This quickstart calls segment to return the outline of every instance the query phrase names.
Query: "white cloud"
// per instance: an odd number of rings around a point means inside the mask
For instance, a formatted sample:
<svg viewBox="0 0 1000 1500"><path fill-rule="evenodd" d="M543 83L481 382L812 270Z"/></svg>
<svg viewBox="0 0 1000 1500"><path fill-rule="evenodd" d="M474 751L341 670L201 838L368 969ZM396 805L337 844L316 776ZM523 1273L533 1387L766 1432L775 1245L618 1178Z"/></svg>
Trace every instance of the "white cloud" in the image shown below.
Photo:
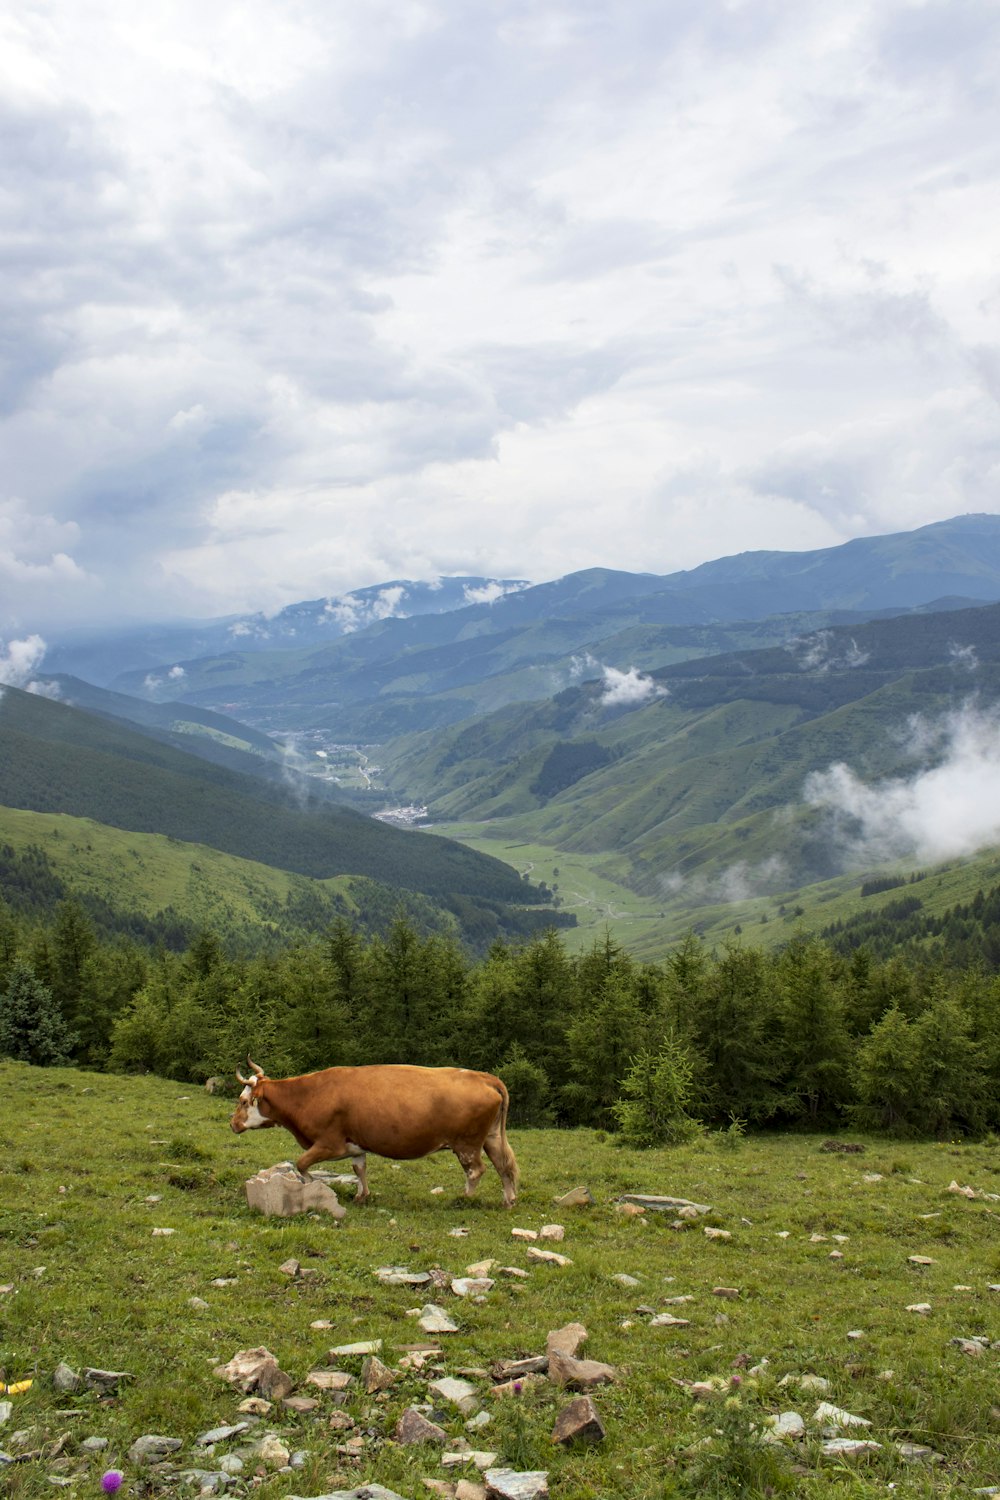
<svg viewBox="0 0 1000 1500"><path fill-rule="evenodd" d="M43 696L58 697L58 691L34 680L34 674L41 665L47 650L46 641L36 633L22 639L13 639L6 643L0 640L0 696L2 696L2 686L10 686L37 693Z"/></svg>
<svg viewBox="0 0 1000 1500"><path fill-rule="evenodd" d="M463 589L463 596L465 603L469 605L484 604L492 604L510 594L522 591L528 585L521 583L503 583L493 580L478 587L466 584Z"/></svg>
<svg viewBox="0 0 1000 1500"><path fill-rule="evenodd" d="M807 637L798 638L788 643L785 649L797 657L798 666L804 671L811 671L823 676L830 671L850 670L866 664L870 657L870 652L860 649L853 638L843 643L830 631L823 630Z"/></svg>
<svg viewBox="0 0 1000 1500"><path fill-rule="evenodd" d="M0 470L18 508L7 531L0 502L0 578L8 633L101 613L269 613L303 597L340 599L371 580L469 574L543 579L595 564L663 573L746 548L809 548L997 506L1000 310L992 204L1000 160L995 74L1000 63L1000 16L985 0L867 0L775 6L625 0L613 13L593 0L471 7L449 0L356 7L226 0L139 7L121 0L27 0L0 22L7 217L18 226L0 289Z"/></svg>
<svg viewBox="0 0 1000 1500"><path fill-rule="evenodd" d="M603 668L603 684L600 703L605 707L637 706L667 695L667 689L633 666L624 672L606 664Z"/></svg>
<svg viewBox="0 0 1000 1500"><path fill-rule="evenodd" d="M910 741L913 752L934 763L922 765L913 775L866 784L843 762L808 777L804 790L805 802L832 813L845 855L856 868L901 859L930 863L970 854L1000 842L1000 714L970 705L935 722L917 721L911 727Z"/></svg>

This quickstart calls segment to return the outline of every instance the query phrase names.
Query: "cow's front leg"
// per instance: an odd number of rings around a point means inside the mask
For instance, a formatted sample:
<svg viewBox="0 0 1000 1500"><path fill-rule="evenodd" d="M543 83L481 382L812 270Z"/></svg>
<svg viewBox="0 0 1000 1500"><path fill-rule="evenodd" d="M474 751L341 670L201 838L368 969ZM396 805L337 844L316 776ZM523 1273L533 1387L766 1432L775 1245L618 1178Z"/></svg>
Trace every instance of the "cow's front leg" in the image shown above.
<svg viewBox="0 0 1000 1500"><path fill-rule="evenodd" d="M306 1179L308 1175L308 1169L317 1162L330 1158L330 1153L323 1145L316 1143L300 1156L294 1165L301 1178Z"/></svg>
<svg viewBox="0 0 1000 1500"><path fill-rule="evenodd" d="M473 1152L455 1152L466 1174L465 1193L466 1198L472 1196L485 1170L485 1166L479 1151Z"/></svg>

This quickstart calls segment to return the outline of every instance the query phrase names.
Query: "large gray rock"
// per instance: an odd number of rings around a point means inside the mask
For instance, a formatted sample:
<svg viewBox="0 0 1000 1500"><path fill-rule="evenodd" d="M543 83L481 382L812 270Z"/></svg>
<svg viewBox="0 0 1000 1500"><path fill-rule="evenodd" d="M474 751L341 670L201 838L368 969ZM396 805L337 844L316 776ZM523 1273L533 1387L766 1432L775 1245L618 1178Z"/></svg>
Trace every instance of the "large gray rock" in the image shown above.
<svg viewBox="0 0 1000 1500"><path fill-rule="evenodd" d="M653 1211L675 1211L685 1209L693 1209L699 1216L711 1212L711 1207L678 1197L632 1193L626 1193L619 1196L619 1202L632 1204Z"/></svg>
<svg viewBox="0 0 1000 1500"><path fill-rule="evenodd" d="M62 1394L74 1394L83 1388L83 1377L75 1371L64 1362L60 1362L53 1371L53 1385L56 1391Z"/></svg>
<svg viewBox="0 0 1000 1500"><path fill-rule="evenodd" d="M547 1500L549 1493L547 1481L548 1475L547 1471L515 1471L508 1469L488 1469L484 1475L488 1500Z"/></svg>
<svg viewBox="0 0 1000 1500"><path fill-rule="evenodd" d="M325 1212L337 1219L345 1218L346 1210L340 1203L334 1190L326 1183L311 1177L302 1178L289 1163L280 1163L275 1166L263 1169L245 1183L248 1206L266 1215L286 1217L306 1212Z"/></svg>

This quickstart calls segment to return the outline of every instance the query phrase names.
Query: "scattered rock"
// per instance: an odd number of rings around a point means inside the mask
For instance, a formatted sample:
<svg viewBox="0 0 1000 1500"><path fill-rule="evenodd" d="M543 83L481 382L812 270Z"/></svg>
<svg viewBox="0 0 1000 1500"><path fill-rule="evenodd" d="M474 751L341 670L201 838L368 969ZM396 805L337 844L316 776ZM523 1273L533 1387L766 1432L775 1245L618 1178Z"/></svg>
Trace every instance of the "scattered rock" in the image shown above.
<svg viewBox="0 0 1000 1500"><path fill-rule="evenodd" d="M712 1288L712 1295L723 1298L732 1299L737 1299L741 1294L739 1288L719 1287ZM670 1299L679 1301L681 1299Z"/></svg>
<svg viewBox="0 0 1000 1500"><path fill-rule="evenodd" d="M175 1228L167 1227L154 1227L151 1232L153 1237L168 1237L173 1235L177 1232Z"/></svg>
<svg viewBox="0 0 1000 1500"><path fill-rule="evenodd" d="M918 1255L910 1255L908 1258L908 1263L920 1266L929 1266L937 1263L934 1259L926 1256Z"/></svg>
<svg viewBox="0 0 1000 1500"><path fill-rule="evenodd" d="M800 1374L789 1373L778 1382L779 1387L796 1386L802 1391L825 1395L830 1389L830 1381L823 1377L808 1373Z"/></svg>
<svg viewBox="0 0 1000 1500"><path fill-rule="evenodd" d="M478 1404L476 1387L467 1381L451 1377L446 1377L430 1383L429 1390L451 1404L456 1406L463 1415L468 1416L474 1412Z"/></svg>
<svg viewBox="0 0 1000 1500"><path fill-rule="evenodd" d="M565 1229L562 1225L553 1223L542 1226L539 1232L539 1239L557 1242L564 1240L565 1235Z"/></svg>
<svg viewBox="0 0 1000 1500"><path fill-rule="evenodd" d="M260 1416L268 1414L272 1409L272 1403L260 1397L248 1397L238 1405L237 1410L242 1413L246 1413Z"/></svg>
<svg viewBox="0 0 1000 1500"><path fill-rule="evenodd" d="M646 1211L645 1207L632 1203L618 1203L616 1206L616 1211L628 1217L637 1217L645 1215Z"/></svg>
<svg viewBox="0 0 1000 1500"><path fill-rule="evenodd" d="M419 1320L419 1325L424 1332L438 1334L459 1332L458 1327L438 1305L428 1304L421 1309Z"/></svg>
<svg viewBox="0 0 1000 1500"><path fill-rule="evenodd" d="M187 1299L187 1304L192 1310L201 1311L209 1309L209 1304L206 1300L196 1296L192 1296Z"/></svg>
<svg viewBox="0 0 1000 1500"><path fill-rule="evenodd" d="M364 1360L360 1373L360 1380L367 1394L373 1394L388 1389L394 1382L396 1378L395 1374L382 1363L377 1356L371 1355Z"/></svg>
<svg viewBox="0 0 1000 1500"><path fill-rule="evenodd" d="M588 1187L582 1185L574 1188L564 1194L553 1199L554 1204L559 1207L573 1207L594 1206L595 1200Z"/></svg>
<svg viewBox="0 0 1000 1500"><path fill-rule="evenodd" d="M443 1454L441 1461L444 1467L455 1467L467 1463L473 1463L478 1469L483 1470L489 1469L496 1463L498 1455L494 1452L466 1449Z"/></svg>
<svg viewBox="0 0 1000 1500"><path fill-rule="evenodd" d="M847 1411L827 1402L821 1402L813 1414L813 1422L821 1427L825 1435L834 1437L840 1429L855 1427L869 1427L872 1423L867 1419Z"/></svg>
<svg viewBox="0 0 1000 1500"><path fill-rule="evenodd" d="M514 1361L500 1361L495 1367L496 1374L504 1379L514 1379L527 1374L543 1374L547 1372L548 1366L548 1354L541 1356L536 1356Z"/></svg>
<svg viewBox="0 0 1000 1500"><path fill-rule="evenodd" d="M491 1387L490 1395L496 1398L520 1395L523 1389L529 1385L537 1384L542 1379L540 1375L528 1373L515 1379L511 1379Z"/></svg>
<svg viewBox="0 0 1000 1500"><path fill-rule="evenodd" d="M617 1372L614 1367L594 1360L580 1360L555 1350L549 1350L548 1378L557 1385L585 1391L603 1384L613 1383L617 1378Z"/></svg>
<svg viewBox="0 0 1000 1500"><path fill-rule="evenodd" d="M397 1422L394 1432L395 1441L404 1444L418 1444L432 1442L443 1446L448 1440L447 1433L438 1425L430 1421L412 1406L404 1411Z"/></svg>
<svg viewBox="0 0 1000 1500"><path fill-rule="evenodd" d="M615 1273L612 1278L623 1286L630 1288L638 1287L640 1283L639 1279L626 1273Z"/></svg>
<svg viewBox="0 0 1000 1500"><path fill-rule="evenodd" d="M341 1357L364 1356L380 1353L382 1346L382 1339L371 1340L347 1344L334 1347L328 1350L328 1358L332 1360Z"/></svg>
<svg viewBox="0 0 1000 1500"><path fill-rule="evenodd" d="M246 1393L256 1392L278 1401L293 1391L292 1379L280 1369L274 1355L264 1346L239 1352L226 1364L215 1367L212 1374L237 1386Z"/></svg>
<svg viewBox="0 0 1000 1500"><path fill-rule="evenodd" d="M245 1183L245 1189L248 1206L266 1215L286 1217L305 1212L325 1212L337 1219L345 1218L346 1210L340 1203L334 1190L325 1182L311 1176L301 1177L290 1162L282 1162L272 1167L263 1169Z"/></svg>
<svg viewBox="0 0 1000 1500"><path fill-rule="evenodd" d="M281 1405L286 1409L300 1415L308 1415L320 1409L321 1404L318 1399L304 1396L289 1396L282 1400ZM268 1407L270 1410L270 1403L265 1403ZM239 1409L244 1409L243 1405Z"/></svg>
<svg viewBox="0 0 1000 1500"><path fill-rule="evenodd" d="M606 1431L600 1416L591 1398L585 1395L577 1398L568 1405L559 1413L550 1438L555 1443L565 1444L577 1440L592 1442L600 1442L606 1437Z"/></svg>
<svg viewBox="0 0 1000 1500"><path fill-rule="evenodd" d="M230 1439L234 1436L250 1431L250 1424L246 1422L236 1424L217 1427L209 1430L195 1438L195 1445L200 1446L207 1446Z"/></svg>
<svg viewBox="0 0 1000 1500"><path fill-rule="evenodd" d="M513 1228L511 1231L511 1237L523 1241L535 1241L539 1238L537 1232L529 1229L519 1228Z"/></svg>
<svg viewBox="0 0 1000 1500"><path fill-rule="evenodd" d="M873 1454L881 1450L881 1445L871 1440L852 1439L840 1437L824 1441L821 1450L824 1455L833 1457L856 1458Z"/></svg>
<svg viewBox="0 0 1000 1500"><path fill-rule="evenodd" d="M693 1209L698 1216L711 1212L711 1206L698 1203L679 1197L630 1193L620 1195L619 1201L634 1204L653 1211L673 1211Z"/></svg>
<svg viewBox="0 0 1000 1500"><path fill-rule="evenodd" d="M970 1186L960 1186L954 1178L949 1185L947 1190L948 1192L960 1195L968 1199L973 1199L977 1196L975 1190Z"/></svg>
<svg viewBox="0 0 1000 1500"><path fill-rule="evenodd" d="M257 1458L267 1467L273 1469L280 1469L288 1464L290 1456L290 1449L275 1435L271 1434L263 1438L257 1450Z"/></svg>
<svg viewBox="0 0 1000 1500"><path fill-rule="evenodd" d="M906 1462L923 1462L933 1464L939 1464L944 1462L944 1456L927 1446L911 1442L901 1441L894 1444L895 1449Z"/></svg>
<svg viewBox="0 0 1000 1500"><path fill-rule="evenodd" d="M929 1303L918 1303L907 1305L905 1310L925 1316L932 1311L932 1305Z"/></svg>
<svg viewBox="0 0 1000 1500"><path fill-rule="evenodd" d="M548 1333L546 1339L547 1357L556 1354L571 1358L575 1357L588 1336L588 1331L585 1326L579 1323L570 1323ZM525 1367L534 1361L521 1361L520 1366ZM506 1366L505 1373L513 1373L512 1369Z"/></svg>
<svg viewBox="0 0 1000 1500"><path fill-rule="evenodd" d="M517 1279L528 1279L529 1273L521 1268L508 1266L498 1268L498 1274Z"/></svg>
<svg viewBox="0 0 1000 1500"><path fill-rule="evenodd" d="M354 1384L354 1376L346 1372L335 1370L313 1370L306 1375L306 1382L326 1391L344 1391Z"/></svg>
<svg viewBox="0 0 1000 1500"><path fill-rule="evenodd" d="M468 1237L469 1233L468 1228L462 1227L456 1227L449 1230L448 1232L451 1237L459 1238Z"/></svg>
<svg viewBox="0 0 1000 1500"><path fill-rule="evenodd" d="M106 1395L116 1391L122 1382L134 1380L136 1376L124 1371L115 1371L90 1367L85 1367L82 1372L82 1378L86 1386L97 1391L100 1395Z"/></svg>
<svg viewBox="0 0 1000 1500"><path fill-rule="evenodd" d="M488 1469L484 1475L487 1500L548 1500L549 1493L547 1481L548 1477L547 1471L526 1471L520 1472L507 1469Z"/></svg>
<svg viewBox="0 0 1000 1500"><path fill-rule="evenodd" d="M574 1264L570 1258L553 1251L543 1250L530 1245L525 1255L530 1261L546 1263L564 1267Z"/></svg>
<svg viewBox="0 0 1000 1500"><path fill-rule="evenodd" d="M450 1284L452 1292L461 1297L483 1295L492 1289L495 1284L494 1280L486 1276L466 1277L453 1279Z"/></svg>
<svg viewBox="0 0 1000 1500"><path fill-rule="evenodd" d="M472 1277L488 1277L496 1263L494 1259L487 1259L465 1267L465 1275Z"/></svg>
<svg viewBox="0 0 1000 1500"><path fill-rule="evenodd" d="M384 1285L409 1285L413 1286L424 1285L432 1280L429 1272L412 1272L407 1267L392 1267L380 1267L374 1273L379 1282Z"/></svg>
<svg viewBox="0 0 1000 1500"><path fill-rule="evenodd" d="M278 1267L279 1272L292 1278L298 1277L301 1270L301 1266L298 1260L293 1258L289 1258Z"/></svg>
<svg viewBox="0 0 1000 1500"><path fill-rule="evenodd" d="M60 1361L53 1372L53 1385L56 1391L63 1394L70 1394L78 1392L83 1386L83 1377L66 1364Z"/></svg>
<svg viewBox="0 0 1000 1500"><path fill-rule="evenodd" d="M662 1313L653 1317L649 1325L651 1327L685 1328L690 1326L690 1320L678 1318L671 1314L667 1313Z"/></svg>
<svg viewBox="0 0 1000 1500"><path fill-rule="evenodd" d="M768 1430L767 1436L777 1441L782 1441L788 1438L802 1438L805 1434L805 1422L801 1415L793 1411L765 1417L765 1425Z"/></svg>
<svg viewBox="0 0 1000 1500"><path fill-rule="evenodd" d="M155 1462L178 1450L182 1447L181 1439L151 1434L136 1439L128 1450L128 1456L131 1462L137 1465Z"/></svg>
<svg viewBox="0 0 1000 1500"><path fill-rule="evenodd" d="M729 1241L732 1237L731 1232L723 1229L706 1226L703 1230L704 1236L710 1240Z"/></svg>

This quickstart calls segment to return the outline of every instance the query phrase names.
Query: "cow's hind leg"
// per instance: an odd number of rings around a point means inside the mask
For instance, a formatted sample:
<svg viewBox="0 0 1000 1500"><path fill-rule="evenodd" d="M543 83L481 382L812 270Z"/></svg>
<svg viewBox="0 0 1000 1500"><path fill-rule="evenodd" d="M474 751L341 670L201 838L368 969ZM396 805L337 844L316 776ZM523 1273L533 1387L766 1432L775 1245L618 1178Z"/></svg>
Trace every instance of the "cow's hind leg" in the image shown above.
<svg viewBox="0 0 1000 1500"><path fill-rule="evenodd" d="M513 1207L516 1199L519 1174L516 1159L506 1139L506 1135L502 1127L493 1129L485 1139L483 1148L501 1178L504 1207L509 1209Z"/></svg>
<svg viewBox="0 0 1000 1500"><path fill-rule="evenodd" d="M464 1149L455 1151L457 1157L465 1172L466 1180L464 1193L466 1197L471 1197L485 1171L485 1166L479 1149L472 1151Z"/></svg>

